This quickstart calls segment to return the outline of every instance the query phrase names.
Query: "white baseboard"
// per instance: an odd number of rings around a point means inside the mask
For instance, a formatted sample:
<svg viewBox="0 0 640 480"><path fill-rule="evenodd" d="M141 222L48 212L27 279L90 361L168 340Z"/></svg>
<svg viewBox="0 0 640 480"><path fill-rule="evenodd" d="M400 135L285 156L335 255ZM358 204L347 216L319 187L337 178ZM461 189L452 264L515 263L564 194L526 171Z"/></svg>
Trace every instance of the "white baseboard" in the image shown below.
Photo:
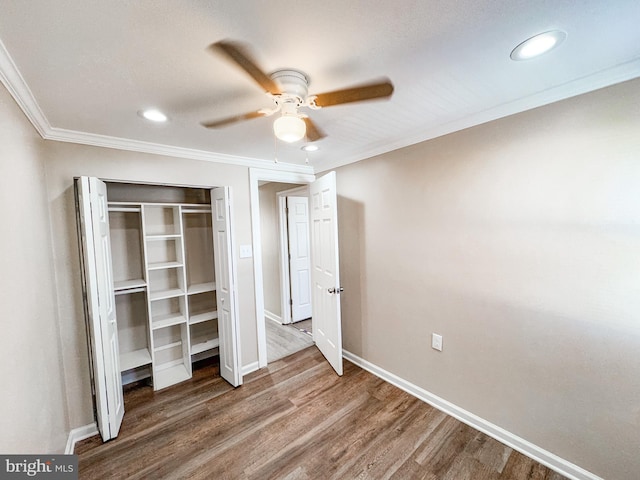
<svg viewBox="0 0 640 480"><path fill-rule="evenodd" d="M603 480L602 478L582 468L551 453L512 433L425 390L365 360L350 352L343 350L343 358L357 365L384 380L468 425L482 432L572 480Z"/></svg>
<svg viewBox="0 0 640 480"><path fill-rule="evenodd" d="M95 421L94 423L73 429L70 431L68 439L65 450L65 454L73 454L74 452L75 445L77 442L93 436L99 434Z"/></svg>
<svg viewBox="0 0 640 480"><path fill-rule="evenodd" d="M266 318L271 320L280 324L284 324L283 323L282 317L271 312L265 309L264 312L264 314Z"/></svg>
<svg viewBox="0 0 640 480"><path fill-rule="evenodd" d="M259 363L260 362L256 361L242 367L241 372L243 376L251 373L258 370L259 368Z"/></svg>

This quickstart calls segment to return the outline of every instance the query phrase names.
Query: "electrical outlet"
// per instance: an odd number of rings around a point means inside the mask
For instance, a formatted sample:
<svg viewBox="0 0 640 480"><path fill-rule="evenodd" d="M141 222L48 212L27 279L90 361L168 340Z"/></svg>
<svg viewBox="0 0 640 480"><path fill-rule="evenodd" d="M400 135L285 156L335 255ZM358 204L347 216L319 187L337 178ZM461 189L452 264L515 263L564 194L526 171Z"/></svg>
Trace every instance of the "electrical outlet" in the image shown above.
<svg viewBox="0 0 640 480"><path fill-rule="evenodd" d="M441 335L434 333L432 333L432 348L439 351L442 351L443 345L443 339Z"/></svg>

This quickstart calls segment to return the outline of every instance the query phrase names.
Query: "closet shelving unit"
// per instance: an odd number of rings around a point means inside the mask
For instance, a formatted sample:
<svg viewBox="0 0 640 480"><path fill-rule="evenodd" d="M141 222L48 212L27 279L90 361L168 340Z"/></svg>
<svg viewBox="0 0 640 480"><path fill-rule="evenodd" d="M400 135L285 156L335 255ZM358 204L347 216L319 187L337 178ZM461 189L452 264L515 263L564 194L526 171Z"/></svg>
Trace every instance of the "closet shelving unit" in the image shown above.
<svg viewBox="0 0 640 480"><path fill-rule="evenodd" d="M152 375L155 391L188 379L192 374L192 361L217 353L219 345L217 320L211 209L209 205L184 204L109 202L111 244L121 369L123 375L139 369Z"/></svg>
<svg viewBox="0 0 640 480"><path fill-rule="evenodd" d="M184 227L188 269L186 269L188 321L190 334L191 356L197 358L200 354L219 347L219 341L217 325L216 288L214 270L214 257L212 249L207 249L206 245L212 244L212 220L210 207L189 206L182 209L182 218ZM197 258L193 257L197 254Z"/></svg>
<svg viewBox="0 0 640 480"><path fill-rule="evenodd" d="M143 264L143 254L141 242L141 205L123 204L109 205L110 238L112 253L112 261L116 310L116 315L118 322L118 338L120 354L120 370L124 372L151 365L152 359L149 347L149 334L146 315L147 305L146 295L147 285Z"/></svg>

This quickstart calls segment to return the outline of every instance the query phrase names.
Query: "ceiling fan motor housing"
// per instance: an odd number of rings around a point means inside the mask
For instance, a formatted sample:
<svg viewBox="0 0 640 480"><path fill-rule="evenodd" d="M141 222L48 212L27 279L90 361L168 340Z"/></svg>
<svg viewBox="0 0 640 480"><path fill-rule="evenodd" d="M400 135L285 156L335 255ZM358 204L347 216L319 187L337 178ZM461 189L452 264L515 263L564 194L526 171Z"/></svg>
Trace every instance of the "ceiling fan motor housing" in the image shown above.
<svg viewBox="0 0 640 480"><path fill-rule="evenodd" d="M295 102L297 106L304 104L308 94L309 79L307 75L300 71L291 69L282 69L274 72L270 75L272 79L280 85L282 92L280 101L278 103L286 103Z"/></svg>

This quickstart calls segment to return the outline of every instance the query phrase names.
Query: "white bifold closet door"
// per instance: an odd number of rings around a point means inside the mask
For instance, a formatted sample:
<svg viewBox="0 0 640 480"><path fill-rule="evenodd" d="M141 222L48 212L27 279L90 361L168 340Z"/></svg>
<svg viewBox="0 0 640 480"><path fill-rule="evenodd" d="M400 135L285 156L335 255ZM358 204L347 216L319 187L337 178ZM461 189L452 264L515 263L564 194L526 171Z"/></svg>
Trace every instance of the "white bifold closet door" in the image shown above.
<svg viewBox="0 0 640 480"><path fill-rule="evenodd" d="M319 179L310 184L309 196L310 201L311 237L311 259L312 263L311 274L313 296L312 300L313 306L312 326L314 342L339 376L343 374L340 298L341 289L340 285L338 243L337 208L336 172L330 172Z"/></svg>
<svg viewBox="0 0 640 480"><path fill-rule="evenodd" d="M229 187L220 187L211 190L211 199L213 219L214 256L217 292L218 314L218 325L220 341L220 375L227 381L235 387L242 385L242 379L239 361L240 355L238 338L239 328L236 284L237 276L235 268L232 235L230 208L230 196Z"/></svg>
<svg viewBox="0 0 640 480"><path fill-rule="evenodd" d="M124 414L123 392L119 361L118 335L113 284L106 184L94 177L82 177L76 180L77 206L80 228L87 315L98 428L104 441L114 438L118 435Z"/></svg>

